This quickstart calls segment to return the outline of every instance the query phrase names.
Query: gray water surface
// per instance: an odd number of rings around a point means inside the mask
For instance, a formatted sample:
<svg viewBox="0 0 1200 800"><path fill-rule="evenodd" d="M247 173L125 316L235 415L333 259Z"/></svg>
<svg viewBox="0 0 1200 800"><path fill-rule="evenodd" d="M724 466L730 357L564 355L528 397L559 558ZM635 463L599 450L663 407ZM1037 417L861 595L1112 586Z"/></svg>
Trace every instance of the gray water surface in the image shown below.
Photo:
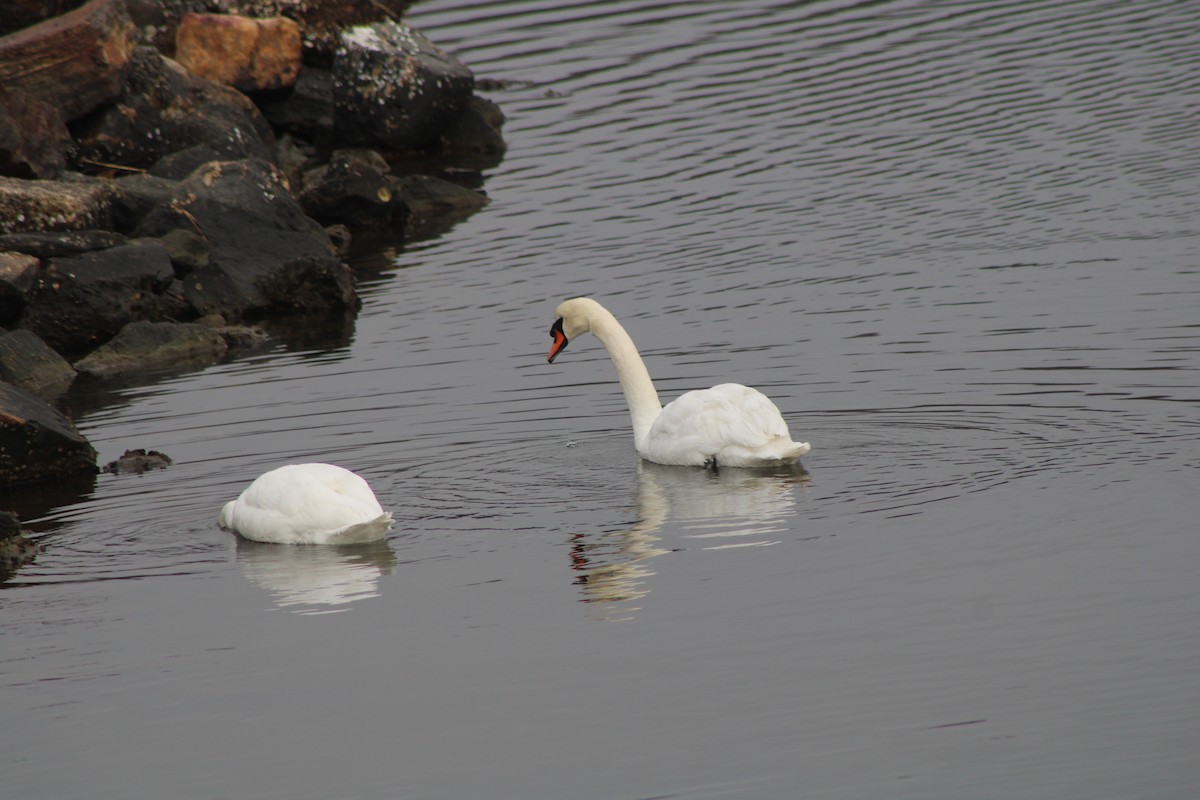
<svg viewBox="0 0 1200 800"><path fill-rule="evenodd" d="M1200 274L1200 19L1193 4L1168 2L478 2L422 2L410 20L485 76L513 82L495 97L507 114L508 157L484 177L493 205L435 241L363 258L364 309L349 326L313 330L246 359L93 398L76 419L107 462L132 446L159 449L176 459L169 470L0 496L38 531L46 552L0 589L0 755L6 796L26 798L689 798L1192 798L1200 795ZM637 463L624 402L603 349L589 337L546 365L554 306L579 293L600 297L630 329L664 398L728 380L754 385L775 399L797 436L814 444L800 471L709 473ZM217 511L257 474L286 462L331 460L364 474L397 521L385 543L350 549L253 546L217 529Z"/></svg>

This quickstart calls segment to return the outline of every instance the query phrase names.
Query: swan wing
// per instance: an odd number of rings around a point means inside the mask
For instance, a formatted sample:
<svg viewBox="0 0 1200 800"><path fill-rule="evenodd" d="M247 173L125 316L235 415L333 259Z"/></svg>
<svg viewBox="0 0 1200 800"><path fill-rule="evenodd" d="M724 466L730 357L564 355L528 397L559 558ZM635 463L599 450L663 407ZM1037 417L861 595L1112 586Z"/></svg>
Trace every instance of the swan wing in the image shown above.
<svg viewBox="0 0 1200 800"><path fill-rule="evenodd" d="M758 390L740 384L726 383L708 389L688 392L666 406L652 425L643 455L657 463L702 465L715 459L716 464L730 466L751 466L796 459L810 448L804 443L793 442L786 423L775 404Z"/></svg>

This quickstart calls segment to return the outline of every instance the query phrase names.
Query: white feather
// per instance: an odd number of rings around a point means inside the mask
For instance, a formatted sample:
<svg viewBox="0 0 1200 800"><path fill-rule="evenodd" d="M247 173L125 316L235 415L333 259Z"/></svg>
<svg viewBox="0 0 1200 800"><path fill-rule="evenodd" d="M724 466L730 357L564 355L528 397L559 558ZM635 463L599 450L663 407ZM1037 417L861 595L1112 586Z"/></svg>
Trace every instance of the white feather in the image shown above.
<svg viewBox="0 0 1200 800"><path fill-rule="evenodd" d="M289 544L347 544L373 541L383 538L391 525L392 514L384 511L366 481L351 471L332 464L310 463L284 466L261 475L234 500L225 505L220 515L220 525L254 541Z"/></svg>

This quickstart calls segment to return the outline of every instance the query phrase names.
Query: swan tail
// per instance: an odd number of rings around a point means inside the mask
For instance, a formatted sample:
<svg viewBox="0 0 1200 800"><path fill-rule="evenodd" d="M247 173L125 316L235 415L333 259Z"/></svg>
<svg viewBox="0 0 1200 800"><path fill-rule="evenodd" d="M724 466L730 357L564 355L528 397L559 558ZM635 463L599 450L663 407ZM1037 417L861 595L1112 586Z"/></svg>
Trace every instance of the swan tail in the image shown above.
<svg viewBox="0 0 1200 800"><path fill-rule="evenodd" d="M372 520L348 526L330 537L326 542L332 544L354 544L375 541L383 538L391 527L393 518L391 512L385 512Z"/></svg>

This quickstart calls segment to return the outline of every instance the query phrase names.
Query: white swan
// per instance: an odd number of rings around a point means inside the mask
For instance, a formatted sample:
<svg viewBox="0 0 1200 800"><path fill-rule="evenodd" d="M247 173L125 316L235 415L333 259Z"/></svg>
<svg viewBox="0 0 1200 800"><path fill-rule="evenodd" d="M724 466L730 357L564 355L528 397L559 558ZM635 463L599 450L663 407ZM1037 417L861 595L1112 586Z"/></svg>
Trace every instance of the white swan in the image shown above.
<svg viewBox="0 0 1200 800"><path fill-rule="evenodd" d="M263 542L287 544L349 544L373 541L383 538L391 524L392 514L382 509L370 487L360 476L339 466L322 463L309 463L283 466L265 473L252 482L235 501L228 502L222 509L219 520L221 527L235 531L247 539Z"/></svg>
<svg viewBox="0 0 1200 800"><path fill-rule="evenodd" d="M575 337L591 331L606 348L614 364L631 413L636 450L643 459L660 464L743 467L771 466L793 462L811 449L807 442L794 442L778 409L766 396L752 388L732 383L686 393L663 408L643 360L629 335L610 312L591 298L575 298L559 304L550 334L554 341L547 358L550 363Z"/></svg>

